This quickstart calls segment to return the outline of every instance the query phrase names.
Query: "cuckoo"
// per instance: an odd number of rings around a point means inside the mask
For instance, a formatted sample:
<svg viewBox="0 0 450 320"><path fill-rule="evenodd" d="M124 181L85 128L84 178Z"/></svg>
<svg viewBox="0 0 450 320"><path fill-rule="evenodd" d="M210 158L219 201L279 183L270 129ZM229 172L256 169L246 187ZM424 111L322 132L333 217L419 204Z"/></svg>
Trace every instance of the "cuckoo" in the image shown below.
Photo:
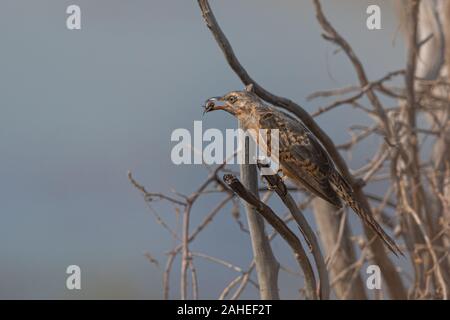
<svg viewBox="0 0 450 320"><path fill-rule="evenodd" d="M279 129L279 153L278 157L280 172L302 187L338 208L342 208L342 201L351 208L362 220L368 226L377 234L394 254L403 254L392 238L385 232L372 215L357 199L349 182L339 173L330 157L322 145L318 140L303 123L286 113L281 111L266 103L254 93L251 85L242 91L232 91L221 97L215 97L208 99L203 107L205 113L217 110L223 110L231 114L239 120L243 129L257 132L261 129ZM261 139L256 139L259 146Z"/></svg>

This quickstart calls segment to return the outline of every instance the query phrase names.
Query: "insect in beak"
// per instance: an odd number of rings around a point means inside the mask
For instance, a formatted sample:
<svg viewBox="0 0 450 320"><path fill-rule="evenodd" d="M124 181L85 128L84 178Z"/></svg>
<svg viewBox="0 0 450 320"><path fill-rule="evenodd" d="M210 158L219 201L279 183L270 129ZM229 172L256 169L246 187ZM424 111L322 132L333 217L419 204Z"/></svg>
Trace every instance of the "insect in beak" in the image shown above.
<svg viewBox="0 0 450 320"><path fill-rule="evenodd" d="M212 100L210 99L202 106L204 109L202 115L203 116L207 113L214 110L215 104L216 103Z"/></svg>
<svg viewBox="0 0 450 320"><path fill-rule="evenodd" d="M204 108L202 116L204 116L204 114L215 110L222 109L221 106L217 106L216 103L219 102L220 102L220 97L213 97L209 99L208 99L202 107Z"/></svg>

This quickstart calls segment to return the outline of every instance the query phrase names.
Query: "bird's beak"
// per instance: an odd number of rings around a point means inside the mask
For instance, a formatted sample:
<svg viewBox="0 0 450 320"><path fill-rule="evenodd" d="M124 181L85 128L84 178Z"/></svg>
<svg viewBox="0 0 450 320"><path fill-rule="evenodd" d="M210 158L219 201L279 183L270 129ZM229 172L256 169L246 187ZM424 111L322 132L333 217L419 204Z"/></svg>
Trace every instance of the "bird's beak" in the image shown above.
<svg viewBox="0 0 450 320"><path fill-rule="evenodd" d="M212 97L205 101L204 105L202 107L204 108L203 113L203 115L211 111L218 110L222 110L224 109L224 105L220 105L221 101L222 103L222 98L220 97Z"/></svg>

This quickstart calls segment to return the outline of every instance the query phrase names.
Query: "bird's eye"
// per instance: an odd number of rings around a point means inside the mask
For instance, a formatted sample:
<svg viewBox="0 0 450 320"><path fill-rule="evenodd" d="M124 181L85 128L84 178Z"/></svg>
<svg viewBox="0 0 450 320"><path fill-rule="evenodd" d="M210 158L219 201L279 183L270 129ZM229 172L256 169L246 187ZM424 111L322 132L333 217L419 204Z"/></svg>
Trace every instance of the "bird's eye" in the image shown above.
<svg viewBox="0 0 450 320"><path fill-rule="evenodd" d="M237 101L237 97L233 95L231 96L229 96L227 100L231 103L233 103Z"/></svg>

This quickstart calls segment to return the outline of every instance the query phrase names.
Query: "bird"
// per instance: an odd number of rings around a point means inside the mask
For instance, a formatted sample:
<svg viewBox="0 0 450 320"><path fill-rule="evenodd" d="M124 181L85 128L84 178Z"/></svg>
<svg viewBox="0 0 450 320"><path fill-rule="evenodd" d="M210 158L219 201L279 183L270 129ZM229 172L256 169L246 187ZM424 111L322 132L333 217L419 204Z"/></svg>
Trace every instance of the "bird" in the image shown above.
<svg viewBox="0 0 450 320"><path fill-rule="evenodd" d="M345 204L351 208L368 227L372 229L375 233L396 256L404 254L394 241L383 229L368 210L358 200L350 184L337 169L327 151L311 131L299 120L267 103L255 94L252 83L240 91L232 91L222 96L213 97L206 100L203 106L203 113L219 110L223 110L237 118L241 125L242 129L257 132L261 129L278 129L279 137L278 155L279 169L284 176L292 180L296 184L308 190L314 195L323 199L339 209ZM260 147L260 142L256 141Z"/></svg>

